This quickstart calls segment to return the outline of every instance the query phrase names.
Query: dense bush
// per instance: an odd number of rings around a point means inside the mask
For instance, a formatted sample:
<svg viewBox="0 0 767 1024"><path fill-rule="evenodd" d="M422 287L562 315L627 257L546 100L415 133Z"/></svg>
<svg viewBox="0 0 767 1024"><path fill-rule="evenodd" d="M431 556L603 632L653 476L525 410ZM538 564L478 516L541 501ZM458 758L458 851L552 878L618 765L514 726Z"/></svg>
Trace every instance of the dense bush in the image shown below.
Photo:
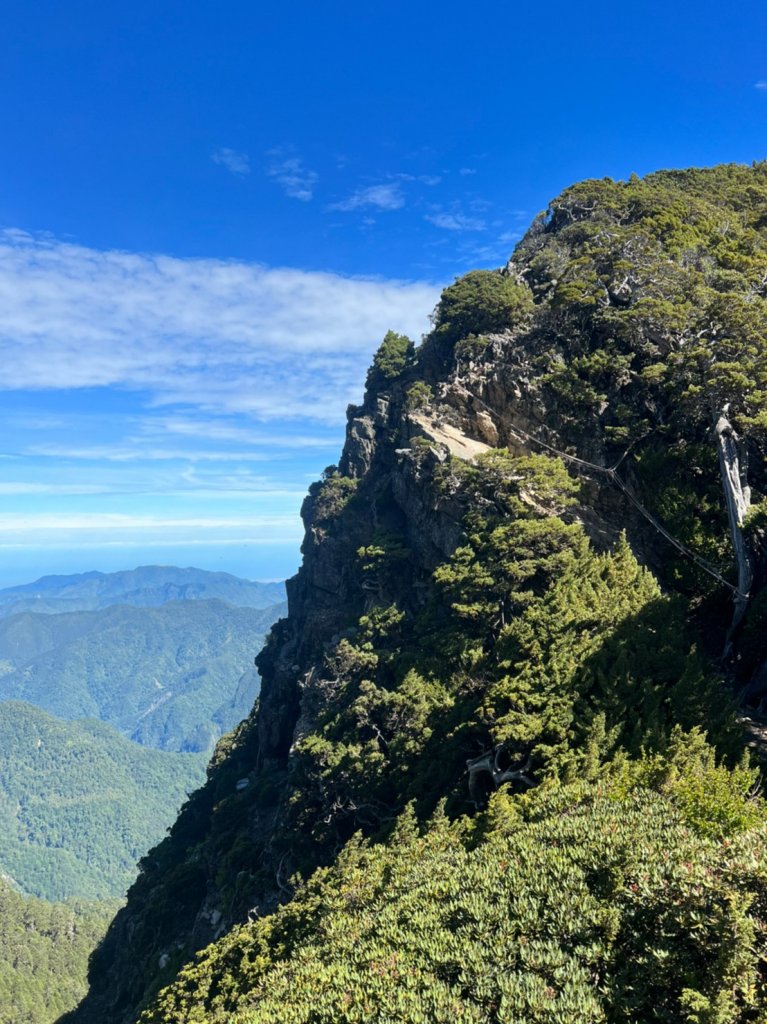
<svg viewBox="0 0 767 1024"><path fill-rule="evenodd" d="M407 336L388 331L374 356L372 365L368 372L367 387L384 384L400 376L406 368L412 363L415 353L414 343Z"/></svg>
<svg viewBox="0 0 767 1024"><path fill-rule="evenodd" d="M453 340L483 333L500 331L516 325L532 307L532 296L528 289L497 271L479 270L473 271L458 279L444 290L434 314L434 325L437 332Z"/></svg>
<svg viewBox="0 0 767 1024"><path fill-rule="evenodd" d="M142 1024L203 1021L207 1024L361 1024L399 1020L422 1024L456 1018L474 1024L596 1022L705 1022L715 1024L752 1020L763 990L758 968L767 937L758 909L767 895L764 829L749 832L725 845L692 832L667 800L640 789L622 798L597 795L584 799L582 786L514 805L501 799L489 812L481 841L474 845L472 829L437 818L421 836L411 814L404 814L388 846L350 843L331 871L320 872L275 916L238 930L200 956L142 1019Z"/></svg>
<svg viewBox="0 0 767 1024"><path fill-rule="evenodd" d="M323 475L322 481L311 486L309 491L310 497L313 501L312 510L312 521L318 525L324 525L337 518L353 497L360 481L341 475L335 467L329 467Z"/></svg>

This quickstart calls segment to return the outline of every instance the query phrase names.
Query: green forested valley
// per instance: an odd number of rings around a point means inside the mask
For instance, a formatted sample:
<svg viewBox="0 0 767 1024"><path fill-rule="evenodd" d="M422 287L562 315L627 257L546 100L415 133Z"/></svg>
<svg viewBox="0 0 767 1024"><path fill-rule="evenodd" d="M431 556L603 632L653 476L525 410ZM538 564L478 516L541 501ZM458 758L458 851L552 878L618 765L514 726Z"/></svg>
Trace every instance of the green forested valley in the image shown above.
<svg viewBox="0 0 767 1024"><path fill-rule="evenodd" d="M52 903L21 895L0 878L0 1023L5 1024L51 1024L84 994L88 955L102 935L117 906L116 902L89 903L84 901Z"/></svg>
<svg viewBox="0 0 767 1024"><path fill-rule="evenodd" d="M122 897L133 879L139 858L162 837L185 798L204 778L205 755L160 752L129 741L109 725L95 721L64 721L21 701L0 702L0 868L25 892L55 900L73 897Z"/></svg>
<svg viewBox="0 0 767 1024"><path fill-rule="evenodd" d="M285 607L279 604L262 609L234 607L218 599L172 601L157 607L136 607L120 604L97 610L46 614L25 611L0 619L0 700L24 700L66 719L90 717L111 724L124 735L146 745L173 751L210 751L216 740L248 714L258 693L259 679L252 661L270 627Z"/></svg>

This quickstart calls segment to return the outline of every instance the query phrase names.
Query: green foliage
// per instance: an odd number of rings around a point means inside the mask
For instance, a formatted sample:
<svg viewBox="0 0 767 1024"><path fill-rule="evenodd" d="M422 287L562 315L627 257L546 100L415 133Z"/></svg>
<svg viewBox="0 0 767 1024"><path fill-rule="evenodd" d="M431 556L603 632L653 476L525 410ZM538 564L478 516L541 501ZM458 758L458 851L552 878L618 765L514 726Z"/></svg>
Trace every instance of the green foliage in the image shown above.
<svg viewBox="0 0 767 1024"><path fill-rule="evenodd" d="M357 557L360 561L364 579L363 586L366 590L377 592L382 601L385 594L395 588L400 581L405 564L410 560L411 555L403 537L393 533L379 530L373 533L372 543L357 550Z"/></svg>
<svg viewBox="0 0 767 1024"><path fill-rule="evenodd" d="M313 500L313 522L320 526L326 525L338 517L346 506L353 498L359 483L357 479L346 477L340 474L335 467L330 467L324 472L322 481L311 485L309 492L310 496Z"/></svg>
<svg viewBox="0 0 767 1024"><path fill-rule="evenodd" d="M468 543L455 551L452 558L435 571L435 580L459 616L496 629L544 590L549 580L564 568L568 561L584 551L586 542L579 527L565 524L557 515L575 502L579 486L566 472L561 462L542 456L513 457L505 450L492 450L462 469L460 485L469 507L467 522L469 529Z"/></svg>
<svg viewBox="0 0 767 1024"><path fill-rule="evenodd" d="M455 348L455 355L458 362L471 362L482 357L488 346L488 339L482 336L471 334L456 343Z"/></svg>
<svg viewBox="0 0 767 1024"><path fill-rule="evenodd" d="M708 729L721 750L735 759L740 749L731 709L715 674L695 649L682 601L664 598L650 573L638 565L624 538L611 553L595 554L579 525L562 520L580 489L558 460L542 456L514 457L502 449L449 469L456 498L465 503L466 542L435 570L433 600L417 618L406 617L397 606L376 605L328 659L321 706L314 731L298 744L291 806L298 828L322 844L346 839L359 826L374 831L411 797L425 814L446 796L453 811L466 805L467 791L461 778L466 759L495 746L512 763L526 760L535 780L596 778L607 763L650 751L667 758L674 726ZM407 551L396 538L385 540L359 550L364 576L375 580ZM388 561L387 542L396 557Z"/></svg>
<svg viewBox="0 0 767 1024"><path fill-rule="evenodd" d="M414 343L407 336L388 331L374 356L372 365L369 370L366 384L368 388L383 385L398 378L413 361L415 353Z"/></svg>
<svg viewBox="0 0 767 1024"><path fill-rule="evenodd" d="M473 271L458 279L444 290L434 314L435 329L438 334L453 341L473 335L502 331L517 325L532 310L532 298L529 290L498 271L479 270Z"/></svg>
<svg viewBox="0 0 767 1024"><path fill-rule="evenodd" d="M64 1012L73 1007L86 992L86 968L89 953L101 938L117 907L117 903L50 903L21 895L0 878L0 1024L51 1024Z"/></svg>
<svg viewBox="0 0 767 1024"><path fill-rule="evenodd" d="M752 169L731 165L705 171L663 172L627 182L587 181L568 189L553 203L545 229L531 232L514 254L515 267L526 263L525 274L541 306L539 364L557 397L572 409L573 421L599 419L612 428L618 405L633 413L634 425L648 413L660 422L672 407L688 439L711 426L713 416L727 402L738 428L763 438L767 417L767 239L762 228L767 202L767 171L761 163ZM619 441L631 436L631 423L614 437Z"/></svg>
<svg viewBox="0 0 767 1024"><path fill-rule="evenodd" d="M429 405L433 399L433 390L429 385L422 381L416 381L407 390L406 395L405 406L408 411L415 412Z"/></svg>
<svg viewBox="0 0 767 1024"><path fill-rule="evenodd" d="M100 898L123 896L135 874L137 861L164 834L189 790L203 782L205 755L169 753L131 743L106 724L95 722L64 722L21 702L4 702L0 704L0 869L13 877L25 891L54 900L75 896Z"/></svg>
<svg viewBox="0 0 767 1024"><path fill-rule="evenodd" d="M427 1022L452 1018L475 1022L592 1022L696 1020L723 1023L752 1020L762 992L757 970L767 937L757 909L767 894L764 829L749 832L726 846L689 830L667 799L640 790L619 801L597 796L586 800L578 788L533 801L521 818L500 814L478 844L466 847L462 826L451 827L438 817L422 837L408 814L402 819L387 846L348 845L331 871L320 872L273 916L238 930L200 955L141 1019L142 1024L189 1022L263 1024L277 1020L291 1024L350 1024L396 1020Z"/></svg>
<svg viewBox="0 0 767 1024"><path fill-rule="evenodd" d="M707 743L704 735L697 729L687 733L677 726L672 733L666 758L657 757L640 762L640 772L650 783L668 795L686 821L703 834L720 840L755 827L766 819L764 802L757 794L759 770L751 766L745 756L731 769L717 762L715 750Z"/></svg>

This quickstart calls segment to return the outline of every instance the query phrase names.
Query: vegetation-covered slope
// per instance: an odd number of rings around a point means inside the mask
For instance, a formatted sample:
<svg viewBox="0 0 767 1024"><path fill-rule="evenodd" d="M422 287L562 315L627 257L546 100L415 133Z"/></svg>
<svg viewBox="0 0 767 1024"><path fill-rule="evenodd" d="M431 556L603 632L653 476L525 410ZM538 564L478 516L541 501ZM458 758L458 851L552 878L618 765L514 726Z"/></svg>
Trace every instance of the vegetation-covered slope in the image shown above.
<svg viewBox="0 0 767 1024"><path fill-rule="evenodd" d="M423 345L389 333L372 362L364 405L350 409L345 452L306 499L304 565L288 587L290 616L276 626L258 664L264 681L255 713L216 751L207 785L189 800L167 839L153 851L91 965L91 992L70 1022L187 1022L518 1021L746 1022L765 1019L765 812L736 704L758 709L767 697L764 513L767 383L767 165L651 175L646 180L585 182L568 190L537 220L503 272L474 271L445 290Z"/></svg>
<svg viewBox="0 0 767 1024"><path fill-rule="evenodd" d="M188 793L199 785L204 775L204 755L159 752L126 740L110 726L94 721L63 721L27 704L9 701L0 703L0 872L11 877L26 892L53 900L76 896L98 898L122 896L135 875L137 860L162 837Z"/></svg>
<svg viewBox="0 0 767 1024"><path fill-rule="evenodd" d="M0 1024L50 1024L63 1012L71 1008L85 992L87 960L90 952L105 930L118 904L77 902L53 904L21 895L0 878L0 1020Z"/></svg>
<svg viewBox="0 0 767 1024"><path fill-rule="evenodd" d="M259 677L253 666L253 656L284 606L278 605L261 610L233 607L221 601L200 599L169 603L150 608L116 605L101 610L53 614L23 613L0 619L0 699L28 701L62 718L92 717L115 726L122 734L148 746L175 751L210 751L216 740L248 714L259 690Z"/></svg>

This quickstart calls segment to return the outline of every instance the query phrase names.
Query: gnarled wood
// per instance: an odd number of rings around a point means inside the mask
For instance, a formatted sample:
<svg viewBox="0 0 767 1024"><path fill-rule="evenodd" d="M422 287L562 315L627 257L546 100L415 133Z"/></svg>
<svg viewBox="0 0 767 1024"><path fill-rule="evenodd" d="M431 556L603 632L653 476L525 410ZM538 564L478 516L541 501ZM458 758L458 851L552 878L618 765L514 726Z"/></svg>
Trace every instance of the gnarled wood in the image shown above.
<svg viewBox="0 0 767 1024"><path fill-rule="evenodd" d="M714 430L718 452L722 482L724 491L738 578L733 617L728 633L725 650L725 657L730 654L733 635L745 614L754 577L751 554L742 528L750 506L751 494L746 475L746 464L741 449L738 436L728 418L729 402L718 414Z"/></svg>
<svg viewBox="0 0 767 1024"><path fill-rule="evenodd" d="M492 783L493 788L496 789L505 782L514 781L522 782L525 786L532 786L536 783L529 773L530 765L530 758L522 765L502 767L501 760L505 752L502 744L475 758L466 761L469 775L469 787L472 798L477 806L480 802L477 784L480 776L487 775Z"/></svg>

